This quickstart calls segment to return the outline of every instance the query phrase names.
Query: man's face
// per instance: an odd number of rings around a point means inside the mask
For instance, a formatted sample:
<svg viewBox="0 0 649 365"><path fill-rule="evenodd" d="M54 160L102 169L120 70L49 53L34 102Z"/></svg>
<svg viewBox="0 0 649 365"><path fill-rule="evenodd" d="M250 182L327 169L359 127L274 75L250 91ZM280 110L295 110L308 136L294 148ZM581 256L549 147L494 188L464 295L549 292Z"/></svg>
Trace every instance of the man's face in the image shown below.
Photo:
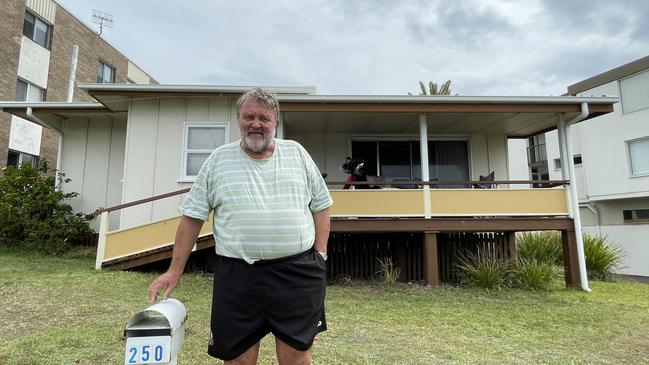
<svg viewBox="0 0 649 365"><path fill-rule="evenodd" d="M272 142L276 131L277 121L274 113L272 109L265 106L255 99L248 99L242 104L239 115L239 125L242 142L245 148L255 153L263 153L272 147Z"/></svg>

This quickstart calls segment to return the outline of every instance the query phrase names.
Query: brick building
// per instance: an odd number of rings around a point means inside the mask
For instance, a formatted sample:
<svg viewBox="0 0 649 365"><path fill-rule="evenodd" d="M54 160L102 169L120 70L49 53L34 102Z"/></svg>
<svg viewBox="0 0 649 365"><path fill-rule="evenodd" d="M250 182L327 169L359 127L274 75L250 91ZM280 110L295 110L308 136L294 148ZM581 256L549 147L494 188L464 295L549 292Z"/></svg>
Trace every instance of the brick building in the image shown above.
<svg viewBox="0 0 649 365"><path fill-rule="evenodd" d="M71 59L74 45L79 45L74 93L74 101L94 101L87 93L75 86L80 83L108 82L113 83L158 83L124 55L99 36L97 32L90 28L54 0L1 0L0 5L0 100L35 101L66 101L71 67ZM52 167L56 165L59 136L56 132L21 118L0 112L0 167L47 160Z"/></svg>

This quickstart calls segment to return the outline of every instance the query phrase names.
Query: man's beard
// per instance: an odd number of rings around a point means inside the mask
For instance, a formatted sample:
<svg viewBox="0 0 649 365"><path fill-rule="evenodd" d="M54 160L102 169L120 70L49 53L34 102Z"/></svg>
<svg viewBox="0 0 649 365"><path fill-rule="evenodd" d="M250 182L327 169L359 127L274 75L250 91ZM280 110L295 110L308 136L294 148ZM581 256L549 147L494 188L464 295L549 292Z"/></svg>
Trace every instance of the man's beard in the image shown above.
<svg viewBox="0 0 649 365"><path fill-rule="evenodd" d="M269 148L272 141L272 137L270 133L266 135L261 140L252 138L247 133L243 140L243 143L246 148L256 153L260 153L264 152Z"/></svg>

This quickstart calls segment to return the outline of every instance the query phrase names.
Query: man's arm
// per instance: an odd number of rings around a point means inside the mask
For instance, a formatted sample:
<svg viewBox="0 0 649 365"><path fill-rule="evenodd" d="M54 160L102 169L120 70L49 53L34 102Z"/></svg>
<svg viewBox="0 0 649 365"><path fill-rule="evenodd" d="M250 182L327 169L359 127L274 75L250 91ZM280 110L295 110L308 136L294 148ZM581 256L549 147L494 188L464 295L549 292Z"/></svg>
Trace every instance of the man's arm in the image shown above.
<svg viewBox="0 0 649 365"><path fill-rule="evenodd" d="M168 270L163 274L156 278L148 288L148 294L149 302L153 303L157 298L161 289L164 289L163 298L168 298L177 285L184 271L185 266L194 245L204 222L202 220L186 216L182 216L176 234L173 250L172 261Z"/></svg>
<svg viewBox="0 0 649 365"><path fill-rule="evenodd" d="M315 236L314 249L318 251L326 253L327 251L327 247L328 239L330 231L330 209L329 207L312 214L313 216L315 227Z"/></svg>

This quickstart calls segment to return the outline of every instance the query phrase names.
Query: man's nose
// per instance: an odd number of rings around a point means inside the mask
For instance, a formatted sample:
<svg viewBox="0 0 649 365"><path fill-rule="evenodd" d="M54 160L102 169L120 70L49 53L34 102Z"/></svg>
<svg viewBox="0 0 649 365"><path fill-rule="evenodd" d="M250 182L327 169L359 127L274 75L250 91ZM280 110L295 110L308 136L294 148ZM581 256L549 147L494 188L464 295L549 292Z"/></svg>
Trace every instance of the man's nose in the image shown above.
<svg viewBox="0 0 649 365"><path fill-rule="evenodd" d="M258 118L254 118L251 122L250 125L252 128L260 128L261 126L261 122Z"/></svg>

